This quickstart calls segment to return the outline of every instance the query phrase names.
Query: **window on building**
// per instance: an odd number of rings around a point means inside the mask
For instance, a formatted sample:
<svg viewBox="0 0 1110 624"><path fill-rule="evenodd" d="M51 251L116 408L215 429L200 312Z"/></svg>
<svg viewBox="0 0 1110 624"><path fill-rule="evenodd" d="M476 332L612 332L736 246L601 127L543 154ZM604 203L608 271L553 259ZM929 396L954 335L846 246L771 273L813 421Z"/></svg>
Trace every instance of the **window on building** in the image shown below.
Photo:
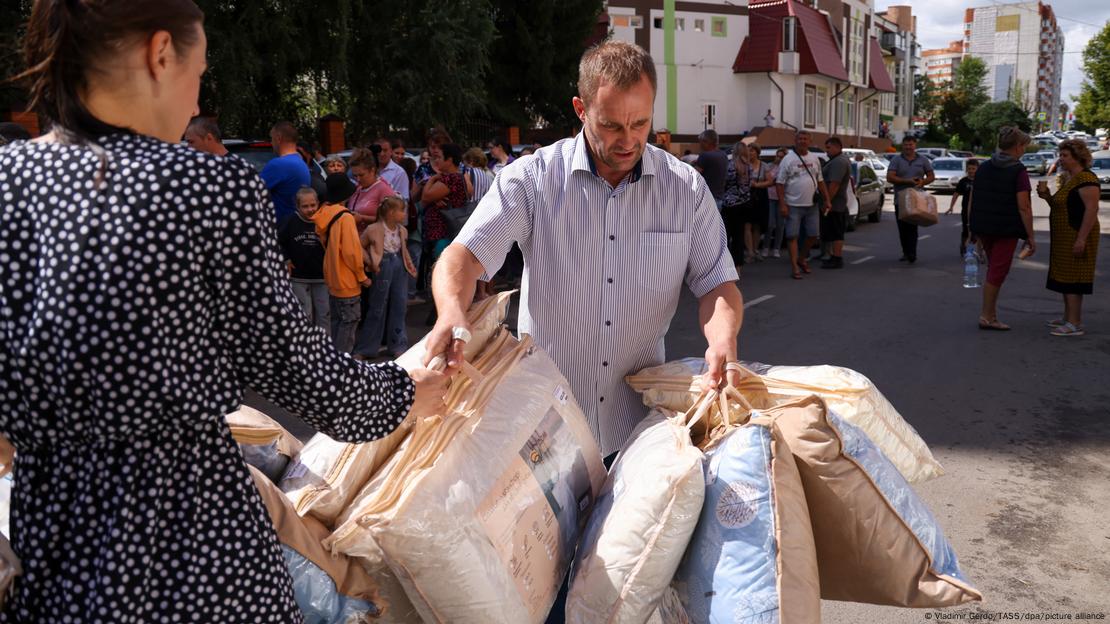
<svg viewBox="0 0 1110 624"><path fill-rule="evenodd" d="M817 108L816 121L819 126L828 127L828 90L823 87L818 87L816 90L816 104Z"/></svg>
<svg viewBox="0 0 1110 624"><path fill-rule="evenodd" d="M722 16L713 16L711 23L711 35L715 37L727 37L727 18Z"/></svg>
<svg viewBox="0 0 1110 624"><path fill-rule="evenodd" d="M636 16L631 16L630 23L632 28L638 29L643 28L643 17L639 15L634 15Z"/></svg>
<svg viewBox="0 0 1110 624"><path fill-rule="evenodd" d="M796 52L796 26L797 22L796 17L791 16L783 19L783 52Z"/></svg>
<svg viewBox="0 0 1110 624"><path fill-rule="evenodd" d="M856 111L855 100L855 96L853 92L848 92L845 96L845 112L844 125L846 128L853 129L857 123L855 115Z"/></svg>
<svg viewBox="0 0 1110 624"><path fill-rule="evenodd" d="M812 85L804 85L804 125L809 128L813 128L816 126L817 112L817 106L816 87Z"/></svg>
<svg viewBox="0 0 1110 624"><path fill-rule="evenodd" d="M716 104L711 104L707 103L703 105L703 129L711 129L715 130L716 118Z"/></svg>
<svg viewBox="0 0 1110 624"><path fill-rule="evenodd" d="M705 19L694 19L694 31L700 33L705 31Z"/></svg>
<svg viewBox="0 0 1110 624"><path fill-rule="evenodd" d="M612 15L611 17L612 21L611 22L613 27L630 27L630 16L626 15Z"/></svg>
<svg viewBox="0 0 1110 624"><path fill-rule="evenodd" d="M653 28L658 29L663 29L663 24L664 18L660 17L654 17L653 20Z"/></svg>
<svg viewBox="0 0 1110 624"><path fill-rule="evenodd" d="M675 30L680 31L685 31L685 18L675 18Z"/></svg>

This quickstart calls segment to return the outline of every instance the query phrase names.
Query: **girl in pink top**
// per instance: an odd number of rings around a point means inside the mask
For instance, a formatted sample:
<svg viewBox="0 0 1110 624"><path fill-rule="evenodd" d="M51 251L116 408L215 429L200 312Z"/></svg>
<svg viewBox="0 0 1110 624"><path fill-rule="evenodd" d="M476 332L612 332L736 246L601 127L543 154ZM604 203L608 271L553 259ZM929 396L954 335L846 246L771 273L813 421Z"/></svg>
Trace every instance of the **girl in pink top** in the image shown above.
<svg viewBox="0 0 1110 624"><path fill-rule="evenodd" d="M383 179L378 176L378 159L371 151L364 149L358 149L353 154L350 161L350 171L357 182L358 187L348 200L347 206L354 214L359 233L377 220L378 212L382 199L396 195L394 189Z"/></svg>

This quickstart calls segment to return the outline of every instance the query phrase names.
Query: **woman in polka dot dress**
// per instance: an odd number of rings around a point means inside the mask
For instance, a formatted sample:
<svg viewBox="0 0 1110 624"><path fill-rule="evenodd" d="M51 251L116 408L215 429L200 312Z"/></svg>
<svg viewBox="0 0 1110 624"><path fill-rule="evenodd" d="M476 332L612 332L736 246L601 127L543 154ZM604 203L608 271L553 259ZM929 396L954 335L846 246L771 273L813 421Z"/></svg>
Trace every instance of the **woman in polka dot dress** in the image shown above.
<svg viewBox="0 0 1110 624"><path fill-rule="evenodd" d="M290 582L271 523L222 416L236 408L248 386L340 440L367 441L389 433L409 411L441 406L446 380L442 374L416 370L411 377L395 365L368 366L337 352L323 332L308 323L291 290L276 243L270 199L255 171L240 161L203 154L178 143L196 106L206 47L200 12L191 0L36 1L24 42L32 104L54 124L49 136L0 147L0 422L0 431L17 446L10 538L24 569L0 614L1 622L300 622Z"/></svg>

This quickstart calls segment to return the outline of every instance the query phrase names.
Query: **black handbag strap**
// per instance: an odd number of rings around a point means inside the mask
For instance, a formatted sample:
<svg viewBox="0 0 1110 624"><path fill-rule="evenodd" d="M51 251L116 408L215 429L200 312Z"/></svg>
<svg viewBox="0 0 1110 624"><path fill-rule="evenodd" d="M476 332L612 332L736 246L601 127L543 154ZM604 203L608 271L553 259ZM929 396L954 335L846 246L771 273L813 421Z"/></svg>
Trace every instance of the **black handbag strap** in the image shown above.
<svg viewBox="0 0 1110 624"><path fill-rule="evenodd" d="M818 189L818 184L813 173L808 170L808 165L802 155L798 154L796 150L792 148L792 150L799 159L803 167L813 182L815 189L815 194Z"/></svg>
<svg viewBox="0 0 1110 624"><path fill-rule="evenodd" d="M332 227L340 218L349 213L348 209L343 209L335 215L334 215L327 225L325 229L325 235L326 239L324 242L325 249L330 241L330 231Z"/></svg>

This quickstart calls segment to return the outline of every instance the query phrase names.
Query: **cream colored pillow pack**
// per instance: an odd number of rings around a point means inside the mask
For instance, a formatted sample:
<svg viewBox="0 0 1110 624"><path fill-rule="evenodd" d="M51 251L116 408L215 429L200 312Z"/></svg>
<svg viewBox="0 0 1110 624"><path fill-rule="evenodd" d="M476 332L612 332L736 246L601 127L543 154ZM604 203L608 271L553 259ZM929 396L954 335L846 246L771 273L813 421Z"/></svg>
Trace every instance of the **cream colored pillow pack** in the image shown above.
<svg viewBox="0 0 1110 624"><path fill-rule="evenodd" d="M289 466L280 482L281 488L291 500L300 515L312 515L329 526L334 526L336 517L347 507L371 476L381 467L411 430L414 422L407 418L395 431L382 439L360 444L339 442L321 433L316 434ZM463 350L467 361L477 356L504 323L513 291L485 299L474 306L467 314L472 327L472 339ZM407 370L423 367L426 339L419 342L395 361Z"/></svg>
<svg viewBox="0 0 1110 624"><path fill-rule="evenodd" d="M682 558L700 515L705 494L701 451L693 445L683 416L657 407L639 424L625 444L613 465L578 548L566 604L566 621L570 624L617 623L640 624L646 621L660 603Z"/></svg>
<svg viewBox="0 0 1110 624"><path fill-rule="evenodd" d="M278 481L287 468L290 460L302 450L303 445L298 439L283 428L279 423L260 411L243 405L238 410L224 416L232 436L238 444L244 459L248 464L260 470L272 481Z"/></svg>
<svg viewBox="0 0 1110 624"><path fill-rule="evenodd" d="M910 483L920 483L944 474L943 469L914 428L904 420L900 414L867 377L851 369L833 366L771 366L749 362L748 367L752 373L744 378L739 390L758 408L764 409L813 394L822 397L839 416L863 429ZM660 406L677 411L689 410L701 391L700 377L705 371L705 361L700 358L686 358L643 370L625 379L632 388L643 395L644 403L650 407Z"/></svg>
<svg viewBox="0 0 1110 624"><path fill-rule="evenodd" d="M377 557L386 563L425 622L544 623L570 562L587 514L605 480L604 466L589 426L555 363L526 336L519 341L502 333L452 387L447 414L420 420L385 468L364 489L326 545L336 552L364 556L372 566Z"/></svg>
<svg viewBox="0 0 1110 624"><path fill-rule="evenodd" d="M810 396L772 411L774 433L794 454L810 514L817 555L822 598L909 607L945 607L983 599L961 571L958 560L938 521L897 470L862 430L838 416L820 397Z"/></svg>

